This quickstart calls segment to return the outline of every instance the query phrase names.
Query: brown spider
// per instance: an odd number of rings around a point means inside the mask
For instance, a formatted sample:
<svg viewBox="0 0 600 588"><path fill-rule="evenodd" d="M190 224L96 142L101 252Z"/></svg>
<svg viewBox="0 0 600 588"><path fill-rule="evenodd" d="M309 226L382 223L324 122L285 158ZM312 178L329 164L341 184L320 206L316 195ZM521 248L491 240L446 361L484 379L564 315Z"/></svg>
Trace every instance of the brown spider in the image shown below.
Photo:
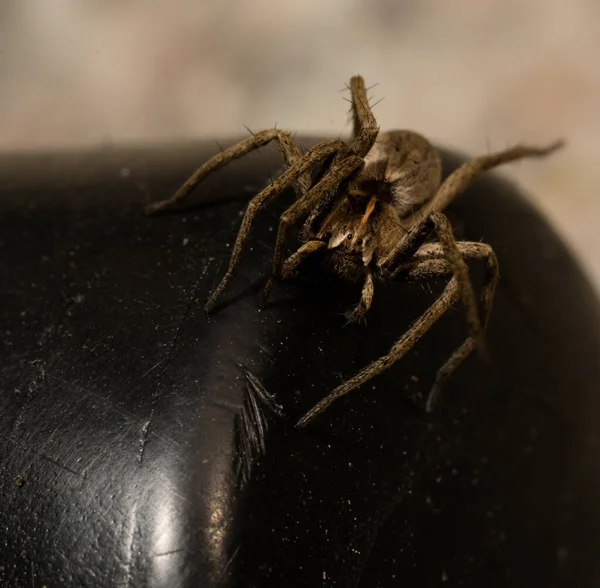
<svg viewBox="0 0 600 588"><path fill-rule="evenodd" d="M276 129L262 131L215 155L198 169L170 199L150 205L146 211L150 214L164 210L183 200L204 177L232 161L274 140L278 142L287 167L286 171L251 200L245 212L226 273L207 301L205 310L210 313L229 283L239 263L242 251L249 238L251 225L257 213L290 186L294 187L298 199L281 216L275 246L271 275L263 292L263 302L267 299L275 281L289 276L306 257L318 251L324 252L330 268L346 279L364 281L360 302L348 316L350 322L363 317L372 304L375 278L389 280L399 276L415 280L449 278L447 285L435 302L417 319L384 356L376 360L336 388L302 417L296 426L304 426L336 400L386 370L403 357L445 312L461 297L466 310L469 335L438 371L426 404L428 412L432 410L445 380L476 347L483 349L483 339L490 313L496 284L499 276L497 259L490 245L476 242L456 241L449 221L442 212L479 172L522 158L546 156L562 146L562 140L545 147L518 145L506 150L478 157L462 165L441 183L441 163L436 149L423 137L411 131L393 131L381 133L369 106L363 77L354 76L350 83L353 123L353 137L350 144L336 139L319 143L303 154L287 131ZM484 259L487 270L479 304L470 280L466 260ZM302 223L303 245L284 262L284 249L288 228ZM315 184L311 178L312 167L323 162L329 163L324 174ZM432 231L437 236L438 242L426 242Z"/></svg>

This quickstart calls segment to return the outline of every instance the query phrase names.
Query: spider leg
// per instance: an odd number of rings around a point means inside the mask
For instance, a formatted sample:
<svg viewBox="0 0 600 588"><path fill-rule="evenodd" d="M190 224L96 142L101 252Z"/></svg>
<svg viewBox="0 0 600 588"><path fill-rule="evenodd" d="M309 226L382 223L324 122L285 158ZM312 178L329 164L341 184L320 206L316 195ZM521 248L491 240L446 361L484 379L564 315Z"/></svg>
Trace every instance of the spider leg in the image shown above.
<svg viewBox="0 0 600 588"><path fill-rule="evenodd" d="M564 146L562 139L544 147L518 145L509 149L476 158L463 164L446 178L431 202L407 220L407 224L412 226L408 233L398 244L394 250L380 265L391 272L391 278L396 274L399 261L410 258L424 242L434 225L441 242L447 246L446 255L449 262L453 266L461 284L463 301L467 308L467 317L470 327L482 335L482 331L474 302L474 293L468 277L466 265L458 260L455 248L452 243L454 239L448 226L447 219L443 220L440 211L450 204L459 193L468 187L476 175L499 165L527 157L545 157Z"/></svg>
<svg viewBox="0 0 600 588"><path fill-rule="evenodd" d="M252 223L259 210L269 203L316 163L336 152L341 148L345 148L345 144L341 141L333 140L317 144L310 149L292 166L250 201L244 215L232 252L228 268L226 273L219 284L210 294L205 306L205 311L210 312L214 307L233 276L234 272L239 264L241 254L249 237Z"/></svg>
<svg viewBox="0 0 600 588"><path fill-rule="evenodd" d="M232 161L237 159L252 151L264 146L273 140L277 141L287 166L291 167L300 160L302 156L300 150L292 138L291 134L287 131L276 129L268 129L252 135L246 139L216 154L196 170L177 191L171 198L151 204L146 209L147 214L154 214L169 208L185 199L198 183L211 173L223 167ZM311 182L310 171L306 171L299 176L295 185L296 192L298 197L305 193L310 188Z"/></svg>
<svg viewBox="0 0 600 588"><path fill-rule="evenodd" d="M371 307L374 294L374 279L371 271L367 269L367 275L362 289L360 302L357 305L352 311L346 315L347 320L347 324L361 320Z"/></svg>
<svg viewBox="0 0 600 588"><path fill-rule="evenodd" d="M564 141L560 140L543 147L520 145L498 152L478 157L463 164L448 176L438 190L431 202L413 215L413 219L421 218L434 211L442 211L455 199L458 194L466 189L478 174L503 164L526 158L537 158L546 157L564 146Z"/></svg>
<svg viewBox="0 0 600 588"><path fill-rule="evenodd" d="M327 242L316 240L310 240L302 245L295 253L288 257L283 266L281 273L281 277L284 279L290 276L303 261L312 254L316 252L327 248Z"/></svg>
<svg viewBox="0 0 600 588"><path fill-rule="evenodd" d="M486 273L480 299L483 330L487 328L492 308L495 290L499 277L499 270L497 258L492 248L486 244L474 242L458 242L457 246L465 259L486 260ZM452 270L444 258L444 253L439 244L431 243L422 247L415 256L415 261L410 262L399 270L412 280L429 280L451 274ZM438 371L427 401L426 408L428 412L433 410L442 390L443 383L471 353L475 348L478 340L470 334L466 339L454 352Z"/></svg>
<svg viewBox="0 0 600 588"><path fill-rule="evenodd" d="M452 231L452 227L447 217L440 212L433 212L427 217L416 223L398 245L395 250L382 264L383 268L389 273L389 278L393 279L402 267L402 260L409 260L415 254L425 241L432 230L436 233L444 252L447 261L454 273L460 285L461 298L466 309L467 324L471 333L479 343L481 349L483 350L483 333L475 293L469 277L468 268L458 247Z"/></svg>
<svg viewBox="0 0 600 588"><path fill-rule="evenodd" d="M327 396L320 401L297 422L297 427L303 427L329 407L333 402L386 370L403 357L421 338L431 327L460 297L460 287L455 277L452 277L439 297L410 327L391 348L389 352L361 370L356 375L337 387Z"/></svg>
<svg viewBox="0 0 600 588"><path fill-rule="evenodd" d="M434 212L431 216L435 226L435 231L442 247L445 257L453 272L460 286L460 291L463 304L466 310L466 318L469 331L483 350L484 340L484 330L481 323L475 292L469 276L469 272L468 267L454 237L452 227L450 222L446 216L439 212Z"/></svg>
<svg viewBox="0 0 600 588"><path fill-rule="evenodd" d="M370 107L363 78L355 75L351 80L350 86L346 87L351 90L352 97L350 101L353 118L353 136L349 151L364 158L376 141L379 133L379 127ZM334 191L324 195L308 216L302 229L302 234L310 236L324 214L335 200L337 195ZM347 155L344 151L340 151L335 157L332 163L334 165Z"/></svg>
<svg viewBox="0 0 600 588"><path fill-rule="evenodd" d="M486 330L488 324L493 302L495 290L499 277L499 270L496 256L492 249L481 244L473 243L473 251L477 256L486 258L486 276L482 292L481 301L482 323L483 329ZM474 349L477 345L477 340L470 335L454 352L442 367L437 372L435 381L430 392L427 402L426 408L428 412L433 410L442 390L443 383Z"/></svg>
<svg viewBox="0 0 600 588"><path fill-rule="evenodd" d="M284 249L288 228L306 217L324 195L336 191L338 185L364 163L361 157L350 155L332 166L322 179L284 212L280 218L276 240L271 274L262 294L262 304L266 303L275 282L280 279L284 256Z"/></svg>
<svg viewBox="0 0 600 588"><path fill-rule="evenodd" d="M379 133L379 127L370 107L368 102L364 80L361 76L355 76L351 78L350 85L352 105L353 121L353 139L350 145L351 152L361 157L365 157L374 144Z"/></svg>
<svg viewBox="0 0 600 588"><path fill-rule="evenodd" d="M506 150L479 157L464 163L450 174L442 184L431 202L405 220L404 224L411 227L408 233L398 244L393 252L382 262L382 266L396 267L396 262L402 258L407 259L418 249L431 230L429 217L432 212L439 212L445 209L461 191L465 190L479 173L488 170L505 163L528 157L545 157L564 146L564 141L560 140L544 147L526 146L519 145Z"/></svg>

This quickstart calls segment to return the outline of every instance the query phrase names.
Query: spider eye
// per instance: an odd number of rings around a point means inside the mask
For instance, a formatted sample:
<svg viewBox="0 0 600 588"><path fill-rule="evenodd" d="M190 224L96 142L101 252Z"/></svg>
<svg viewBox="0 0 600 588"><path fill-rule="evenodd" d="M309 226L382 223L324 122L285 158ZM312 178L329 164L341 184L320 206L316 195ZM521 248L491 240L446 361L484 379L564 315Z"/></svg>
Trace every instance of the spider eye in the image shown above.
<svg viewBox="0 0 600 588"><path fill-rule="evenodd" d="M347 236L347 240L351 240L353 236L352 233L349 233Z"/></svg>
<svg viewBox="0 0 600 588"><path fill-rule="evenodd" d="M358 239L357 242L358 245L362 245L363 241L362 239Z"/></svg>

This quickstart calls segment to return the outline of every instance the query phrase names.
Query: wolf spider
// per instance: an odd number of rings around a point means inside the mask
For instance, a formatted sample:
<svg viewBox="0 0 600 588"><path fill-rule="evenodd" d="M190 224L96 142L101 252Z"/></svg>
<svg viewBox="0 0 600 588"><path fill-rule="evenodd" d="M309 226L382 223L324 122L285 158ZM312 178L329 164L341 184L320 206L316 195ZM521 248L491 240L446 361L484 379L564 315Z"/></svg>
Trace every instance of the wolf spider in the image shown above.
<svg viewBox="0 0 600 588"><path fill-rule="evenodd" d="M392 346L389 352L337 387L303 416L296 425L305 426L336 400L383 372L404 356L445 312L460 298L465 306L468 336L438 371L426 405L428 411L433 410L443 383L475 348L483 349L483 340L499 275L497 258L489 245L477 242L456 241L449 220L442 212L479 172L522 158L546 156L562 146L562 140L544 147L520 145L476 158L463 164L441 183L441 162L436 149L422 136L410 131L380 132L368 102L363 78L355 75L350 83L354 135L348 144L340 140L323 141L302 153L289 132L277 129L264 130L215 155L194 172L171 198L151 205L146 210L150 214L165 210L182 201L203 178L232 161L274 140L278 143L287 167L283 173L250 201L243 217L227 270L221 281L208 297L205 310L212 311L233 276L249 238L251 226L258 212L292 185L297 199L280 217L270 277L261 297L265 302L275 282L290 275L309 256L317 252L324 253L330 269L344 278L363 282L361 300L348 316L349 322L361 319L372 305L375 279L389 280L399 277L415 280L448 279L441 294ZM483 260L486 265L486 275L479 301L470 280L467 265L468 260ZM301 223L303 245L284 261L287 230ZM310 172L316 164L325 164L325 172L314 182ZM437 238L436 242L427 241L432 232Z"/></svg>

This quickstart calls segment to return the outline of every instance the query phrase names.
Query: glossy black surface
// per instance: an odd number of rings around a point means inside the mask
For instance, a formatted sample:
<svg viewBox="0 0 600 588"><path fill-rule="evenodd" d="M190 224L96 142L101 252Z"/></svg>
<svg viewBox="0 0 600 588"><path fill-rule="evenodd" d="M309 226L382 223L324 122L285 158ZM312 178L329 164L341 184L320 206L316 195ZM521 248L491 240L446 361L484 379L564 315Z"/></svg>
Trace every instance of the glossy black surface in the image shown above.
<svg viewBox="0 0 600 588"><path fill-rule="evenodd" d="M278 289L269 308L258 311L255 294L269 263L279 205L262 214L238 276L218 312L208 320L201 310L204 298L224 270L246 200L282 169L275 151L257 153L205 182L196 199L211 202L183 213L146 219L141 205L165 197L216 148L209 144L137 150L113 149L77 154L7 155L0 157L0 494L2 498L0 584L10 586L335 586L369 588L379 586L599 586L600 482L597 433L600 422L600 313L598 301L573 259L542 218L509 185L487 175L449 210L459 236L492 243L500 259L502 276L489 332L490 365L471 357L449 383L439 409L429 416L421 408L435 370L465 334L461 309L449 313L401 364L336 404L310 429L295 431L293 422L337 383L386 350L440 289L402 283L378 287L367 325L344 326L343 310L358 298L356 290L322 276L317 267L306 267L297 280Z"/></svg>

